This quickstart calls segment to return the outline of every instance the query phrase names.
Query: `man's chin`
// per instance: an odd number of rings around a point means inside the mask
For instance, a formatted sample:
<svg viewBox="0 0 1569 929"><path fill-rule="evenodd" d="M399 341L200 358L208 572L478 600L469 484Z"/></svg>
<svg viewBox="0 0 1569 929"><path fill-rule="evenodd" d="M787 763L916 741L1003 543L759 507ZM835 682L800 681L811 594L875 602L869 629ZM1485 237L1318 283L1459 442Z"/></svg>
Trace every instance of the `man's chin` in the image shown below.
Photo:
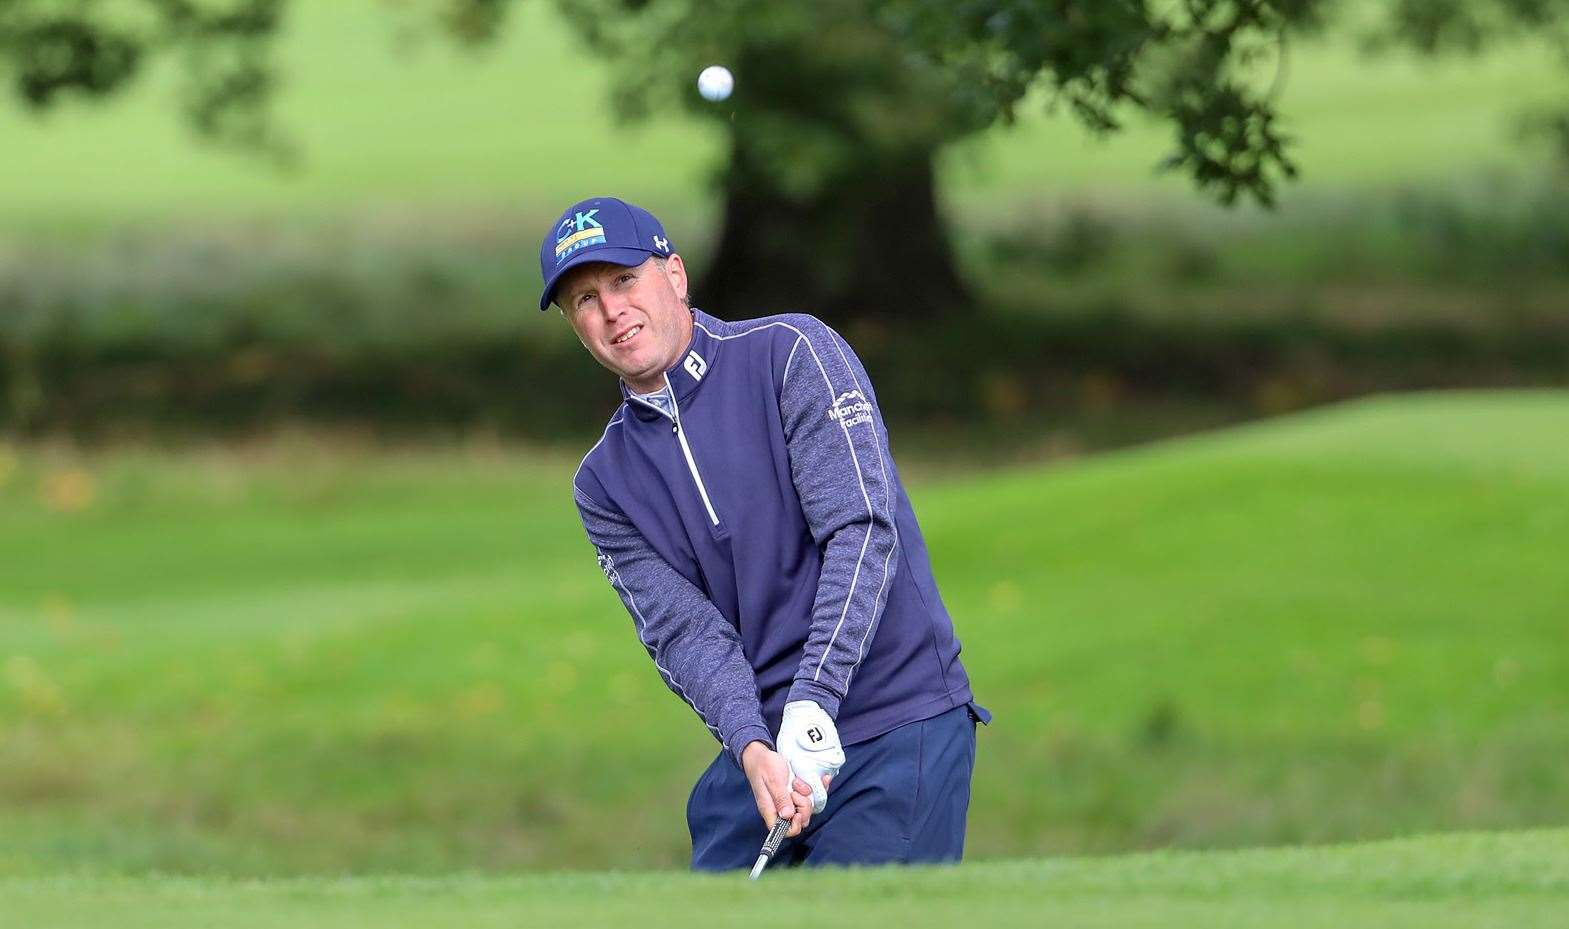
<svg viewBox="0 0 1569 929"><path fill-rule="evenodd" d="M605 368L624 380L631 380L646 376L649 366L634 359L618 357L611 354L599 355L597 359L603 368Z"/></svg>
<svg viewBox="0 0 1569 929"><path fill-rule="evenodd" d="M653 365L633 366L624 366L617 369L620 378L629 385L646 381L656 382L656 386L663 386L662 381L663 368ZM646 389L639 392L647 392Z"/></svg>

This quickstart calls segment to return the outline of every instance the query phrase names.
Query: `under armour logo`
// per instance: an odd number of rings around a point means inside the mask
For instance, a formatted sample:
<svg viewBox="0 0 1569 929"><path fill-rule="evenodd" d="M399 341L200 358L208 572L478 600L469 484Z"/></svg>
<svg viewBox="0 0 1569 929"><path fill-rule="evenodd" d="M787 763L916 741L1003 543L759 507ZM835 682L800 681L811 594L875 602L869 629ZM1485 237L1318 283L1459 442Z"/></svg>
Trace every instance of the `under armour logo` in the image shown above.
<svg viewBox="0 0 1569 929"><path fill-rule="evenodd" d="M823 742L823 736L821 730L817 727L811 727L805 733L810 742L815 743Z"/></svg>
<svg viewBox="0 0 1569 929"><path fill-rule="evenodd" d="M653 242L655 247L661 251L668 252L669 250L668 240L657 235L653 235Z"/></svg>
<svg viewBox="0 0 1569 929"><path fill-rule="evenodd" d="M701 380L706 371L706 361L694 350L689 353L685 360L683 367L695 380Z"/></svg>

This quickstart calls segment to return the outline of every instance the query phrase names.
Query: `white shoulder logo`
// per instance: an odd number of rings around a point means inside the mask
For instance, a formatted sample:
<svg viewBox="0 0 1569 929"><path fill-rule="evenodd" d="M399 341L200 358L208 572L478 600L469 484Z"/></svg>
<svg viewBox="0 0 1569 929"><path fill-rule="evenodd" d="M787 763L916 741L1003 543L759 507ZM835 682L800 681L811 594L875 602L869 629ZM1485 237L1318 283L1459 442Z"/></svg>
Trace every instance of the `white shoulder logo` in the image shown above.
<svg viewBox="0 0 1569 929"><path fill-rule="evenodd" d="M700 381L706 372L706 362L694 349L686 357L683 367L690 374L694 380Z"/></svg>
<svg viewBox="0 0 1569 929"><path fill-rule="evenodd" d="M856 425L872 422L873 407L860 390L853 390L840 394L828 411L829 418L837 421L847 429Z"/></svg>

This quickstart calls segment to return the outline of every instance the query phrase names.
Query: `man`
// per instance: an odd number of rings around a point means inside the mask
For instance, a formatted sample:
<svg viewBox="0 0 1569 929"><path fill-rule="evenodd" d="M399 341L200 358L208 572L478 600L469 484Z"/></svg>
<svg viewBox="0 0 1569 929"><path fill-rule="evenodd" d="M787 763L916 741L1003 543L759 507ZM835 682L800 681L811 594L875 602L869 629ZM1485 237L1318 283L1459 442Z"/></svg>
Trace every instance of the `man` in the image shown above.
<svg viewBox="0 0 1569 929"><path fill-rule="evenodd" d="M949 618L933 580L923 539L895 467L870 379L849 346L823 322L797 313L730 324L690 307L686 268L658 220L645 210L611 197L571 205L546 235L541 247L542 311L554 301L592 357L620 377L624 401L574 476L574 497L599 561L666 684L689 704L723 746L692 791L687 810L695 870L749 867L774 817L790 819L789 840L776 860L789 864L955 861L961 858L977 721L991 719L973 700Z"/></svg>

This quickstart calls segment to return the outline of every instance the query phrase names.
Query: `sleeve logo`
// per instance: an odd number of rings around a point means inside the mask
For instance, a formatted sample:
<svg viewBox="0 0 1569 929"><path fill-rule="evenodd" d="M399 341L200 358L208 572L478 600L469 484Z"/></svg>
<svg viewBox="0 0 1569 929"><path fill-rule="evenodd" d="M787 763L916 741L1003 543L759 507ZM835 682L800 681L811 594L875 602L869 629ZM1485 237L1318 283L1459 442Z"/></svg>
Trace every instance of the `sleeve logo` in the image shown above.
<svg viewBox="0 0 1569 929"><path fill-rule="evenodd" d="M619 582L618 574L614 566L613 559L607 554L597 549L596 550L598 564L608 581L614 585Z"/></svg>
<svg viewBox="0 0 1569 929"><path fill-rule="evenodd" d="M859 390L853 390L840 394L827 413L829 418L837 421L846 429L860 424L872 422L873 407Z"/></svg>

